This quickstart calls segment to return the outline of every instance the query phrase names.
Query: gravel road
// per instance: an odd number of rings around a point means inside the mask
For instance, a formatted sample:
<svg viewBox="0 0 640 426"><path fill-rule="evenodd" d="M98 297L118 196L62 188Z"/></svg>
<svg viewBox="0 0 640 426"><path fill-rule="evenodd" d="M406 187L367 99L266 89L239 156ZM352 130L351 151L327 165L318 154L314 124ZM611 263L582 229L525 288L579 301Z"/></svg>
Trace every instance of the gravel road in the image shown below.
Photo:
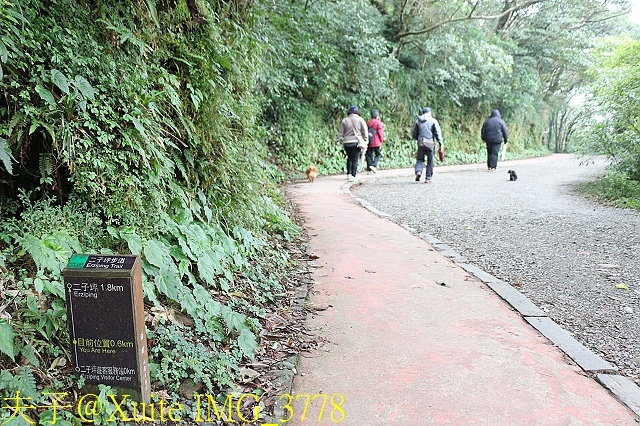
<svg viewBox="0 0 640 426"><path fill-rule="evenodd" d="M585 346L619 368L620 372L640 385L640 212L601 205L580 195L575 189L577 183L594 179L601 175L605 165L603 160L581 166L579 158L568 155L555 155L545 158L499 163L498 171L489 173L484 165L436 168L432 185L415 182L411 173L401 177L366 177L361 184L351 186L351 193L391 216L393 221L436 237L451 247L468 261L517 288ZM518 180L510 183L507 171L511 167L518 172Z"/></svg>

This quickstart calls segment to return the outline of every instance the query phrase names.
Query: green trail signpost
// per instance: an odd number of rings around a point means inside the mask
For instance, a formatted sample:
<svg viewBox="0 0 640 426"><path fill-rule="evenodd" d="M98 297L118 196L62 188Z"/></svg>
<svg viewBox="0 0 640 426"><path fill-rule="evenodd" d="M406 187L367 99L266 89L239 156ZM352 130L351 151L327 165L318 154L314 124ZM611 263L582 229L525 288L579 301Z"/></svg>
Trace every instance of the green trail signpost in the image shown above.
<svg viewBox="0 0 640 426"><path fill-rule="evenodd" d="M97 255L77 254L72 256L64 272L64 280L72 359L75 372L84 378L87 386L102 384L112 386L120 393L130 394L132 398L146 403L150 403L150 386L141 276L141 265L139 256L121 255Z"/></svg>

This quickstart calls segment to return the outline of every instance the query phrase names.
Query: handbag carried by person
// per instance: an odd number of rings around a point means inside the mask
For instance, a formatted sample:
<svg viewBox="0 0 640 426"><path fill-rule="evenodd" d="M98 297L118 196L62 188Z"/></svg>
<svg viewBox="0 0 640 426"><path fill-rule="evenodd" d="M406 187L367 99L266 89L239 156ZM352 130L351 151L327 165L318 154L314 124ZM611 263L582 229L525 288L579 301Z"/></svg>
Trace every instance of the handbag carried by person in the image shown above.
<svg viewBox="0 0 640 426"><path fill-rule="evenodd" d="M435 148L435 143L433 139L431 139L424 137L420 137L418 142L419 144L419 146L432 150Z"/></svg>
<svg viewBox="0 0 640 426"><path fill-rule="evenodd" d="M368 141L367 141L363 138L359 132L357 132L355 126L353 125L353 121L351 121L352 127L352 129L358 141L357 146L359 148L362 150L367 149L368 145Z"/></svg>
<svg viewBox="0 0 640 426"><path fill-rule="evenodd" d="M445 157L443 148L441 147L438 151L439 158L440 162L444 162L445 161Z"/></svg>
<svg viewBox="0 0 640 426"><path fill-rule="evenodd" d="M356 134L356 136L358 140L358 145L357 143L358 148L363 149L367 149L368 145L368 144L365 140L360 134Z"/></svg>

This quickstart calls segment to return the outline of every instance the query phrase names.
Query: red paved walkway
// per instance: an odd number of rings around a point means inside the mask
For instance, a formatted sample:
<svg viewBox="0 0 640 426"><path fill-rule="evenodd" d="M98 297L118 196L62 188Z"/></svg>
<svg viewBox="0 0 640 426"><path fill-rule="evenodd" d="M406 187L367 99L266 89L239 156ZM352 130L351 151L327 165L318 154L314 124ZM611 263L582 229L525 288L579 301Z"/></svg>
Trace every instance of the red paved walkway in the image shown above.
<svg viewBox="0 0 640 426"><path fill-rule="evenodd" d="M308 325L328 340L323 349L301 358L292 394L299 399L292 403L293 419L286 425L336 425L344 417L341 425L370 426L390 424L425 425L637 425L632 412L616 401L610 393L574 365L570 365L561 352L542 337L488 288L435 250L428 244L392 222L378 217L355 203L350 195L343 193L344 177L320 177L314 184L304 183L290 185L292 198L301 206L311 237L308 251L319 258L314 261L314 283L310 303L330 307L309 318ZM317 396L309 407L303 422L305 395L328 394L325 409L321 414L322 396Z"/></svg>

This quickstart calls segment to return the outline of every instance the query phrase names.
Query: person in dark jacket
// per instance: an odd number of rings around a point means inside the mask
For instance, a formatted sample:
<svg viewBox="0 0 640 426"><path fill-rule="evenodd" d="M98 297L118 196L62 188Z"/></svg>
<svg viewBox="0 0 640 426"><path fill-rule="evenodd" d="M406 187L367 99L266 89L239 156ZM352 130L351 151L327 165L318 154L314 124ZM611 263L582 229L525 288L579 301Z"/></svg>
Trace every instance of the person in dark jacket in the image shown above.
<svg viewBox="0 0 640 426"><path fill-rule="evenodd" d="M481 130L481 139L486 144L487 154L487 166L489 171L495 171L497 167L498 156L502 142L504 141L505 145L508 143L508 131L505 123L501 118L500 112L497 109L492 111L491 115L484 123Z"/></svg>
<svg viewBox="0 0 640 426"><path fill-rule="evenodd" d="M369 142L367 150L365 155L367 167L367 171L374 173L376 173L380 158L381 158L381 146L384 140L384 125L379 118L379 114L377 110L373 109L371 111L371 118L367 123L368 129L375 129L375 133L373 139Z"/></svg>
<svg viewBox="0 0 640 426"><path fill-rule="evenodd" d="M422 111L423 114L417 119L412 130L412 137L417 141L418 145L415 168L415 180L420 181L424 167L424 161L426 155L427 163L425 177L425 183L432 183L434 163L435 140L437 141L441 150L443 146L442 135L438 121L432 117L431 108L425 107Z"/></svg>

